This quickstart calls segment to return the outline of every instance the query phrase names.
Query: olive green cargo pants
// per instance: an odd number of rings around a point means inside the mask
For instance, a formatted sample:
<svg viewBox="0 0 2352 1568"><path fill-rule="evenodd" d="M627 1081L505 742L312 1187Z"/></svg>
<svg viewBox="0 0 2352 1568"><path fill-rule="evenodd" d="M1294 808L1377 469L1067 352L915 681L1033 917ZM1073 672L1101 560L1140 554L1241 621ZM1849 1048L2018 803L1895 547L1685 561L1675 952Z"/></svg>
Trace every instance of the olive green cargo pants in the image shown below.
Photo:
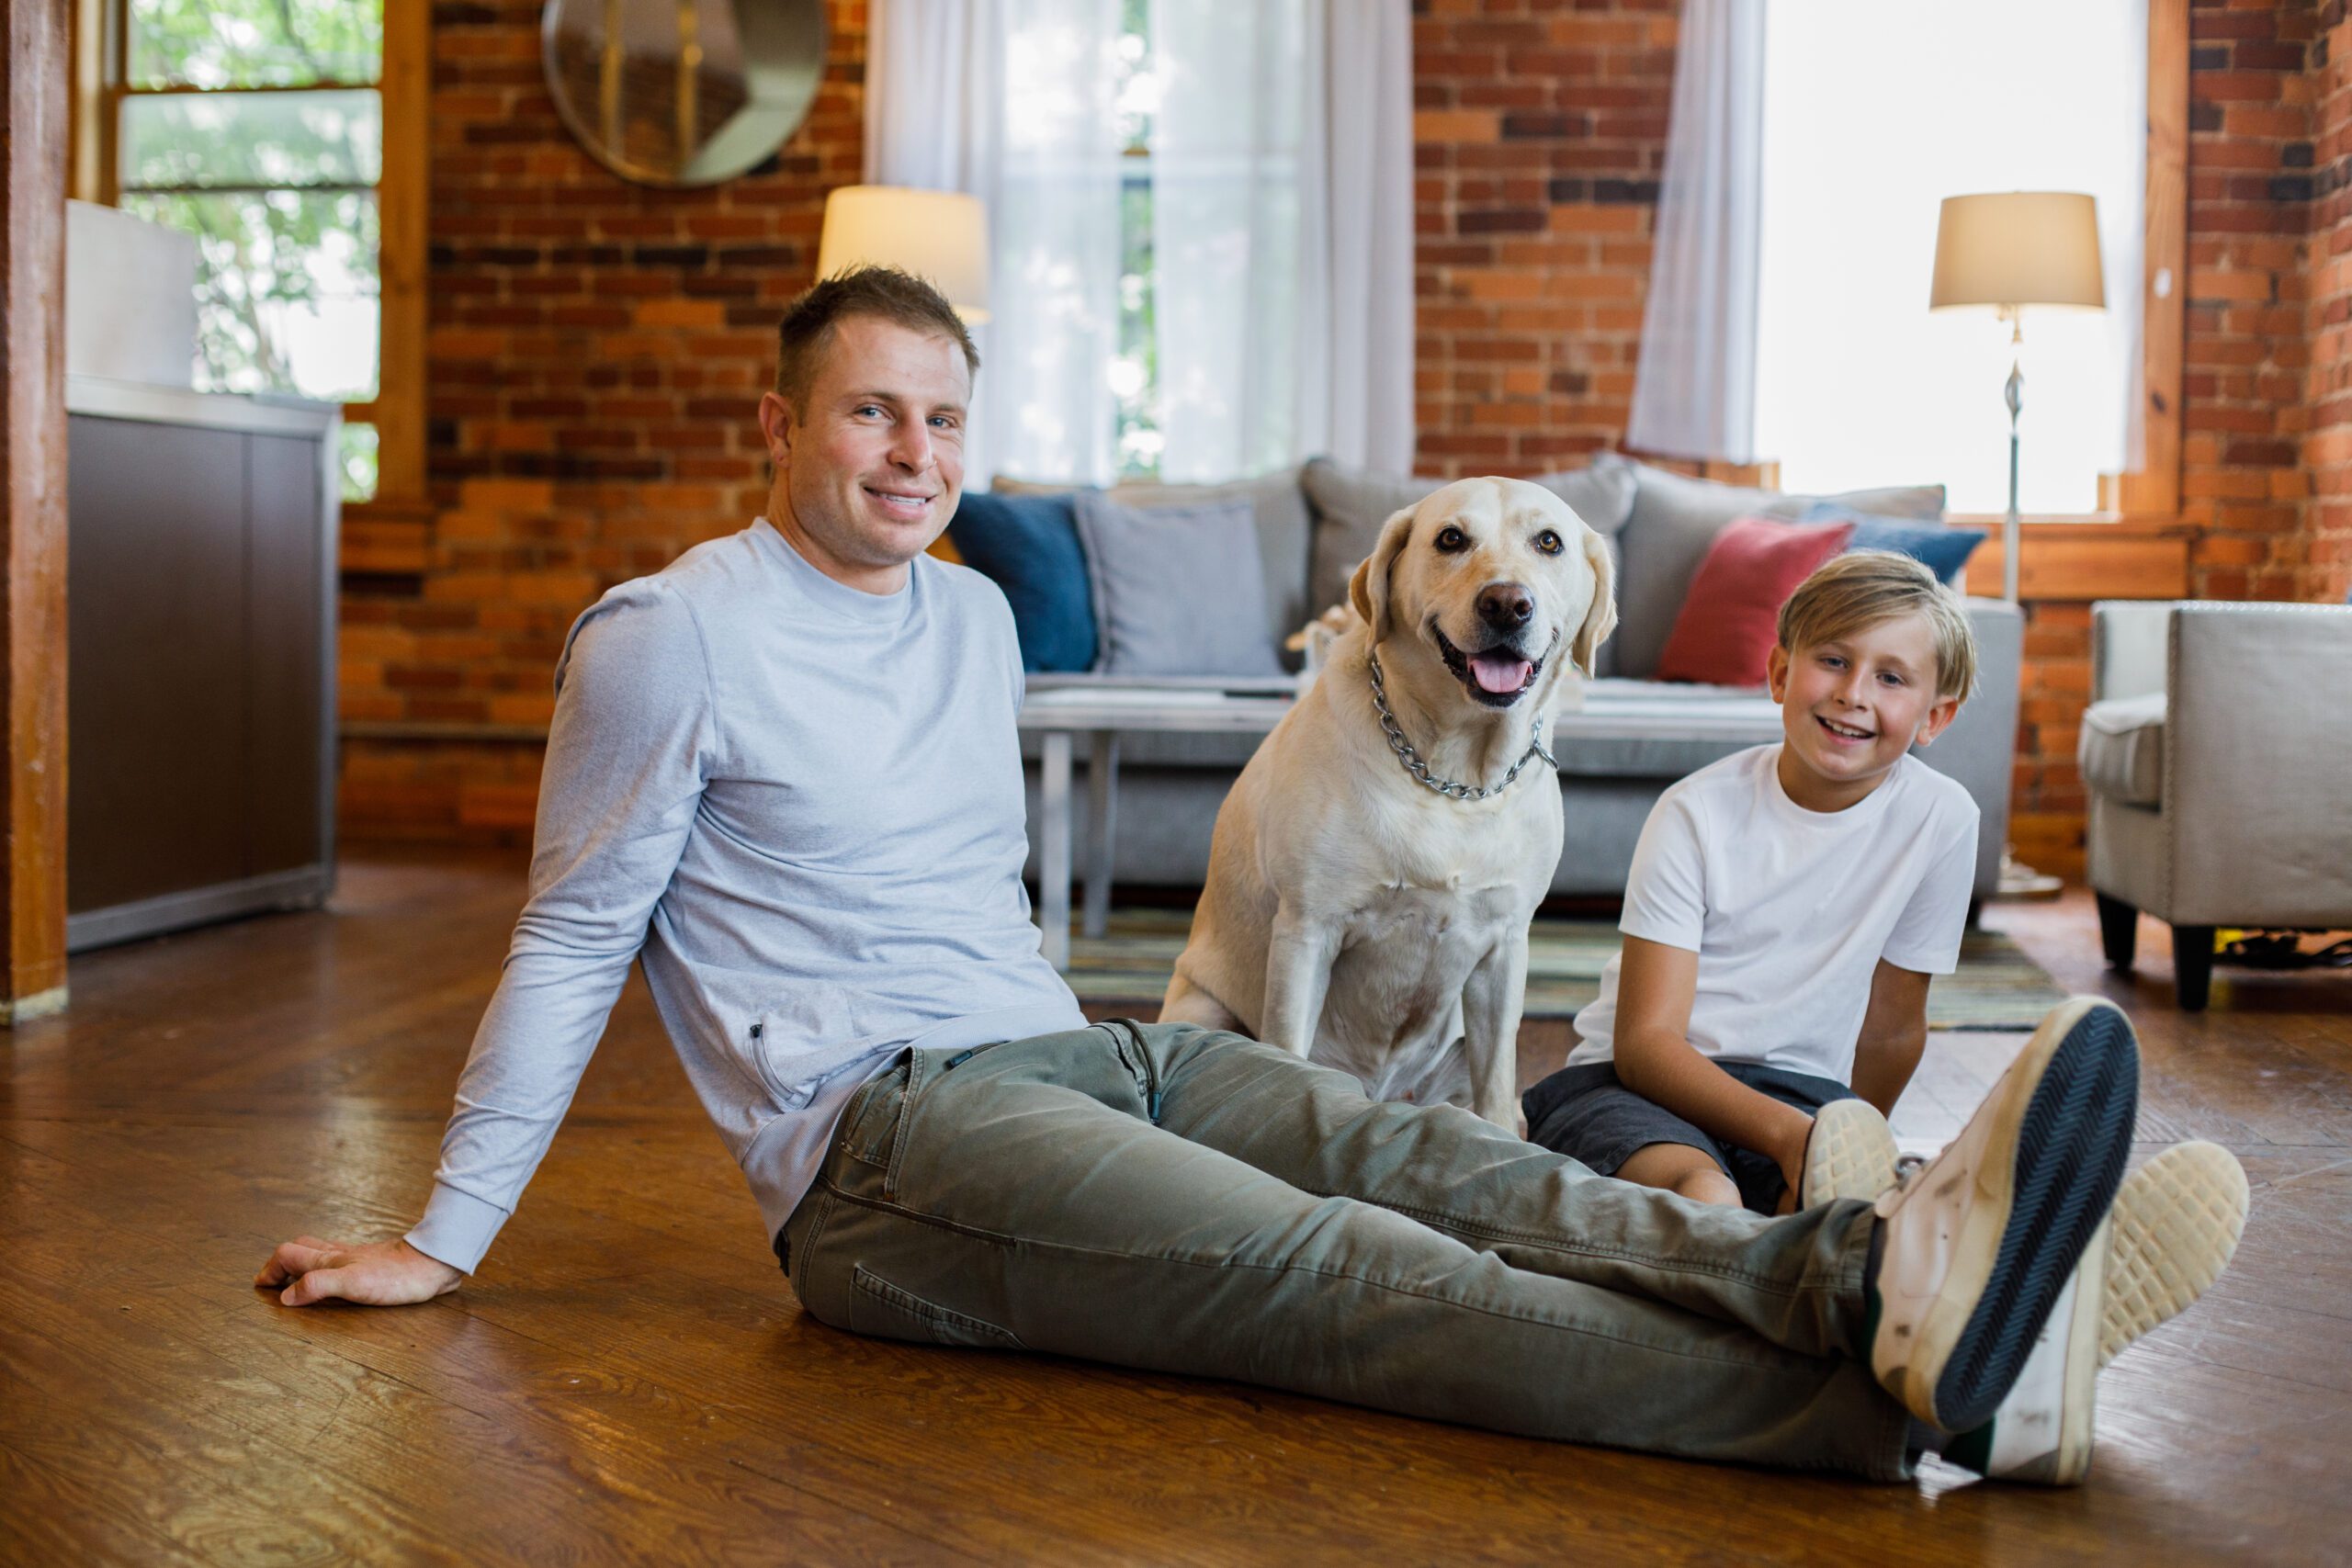
<svg viewBox="0 0 2352 1568"><path fill-rule="evenodd" d="M1128 1367L1225 1378L1510 1432L1700 1458L1903 1477L1908 1416L1858 1359L1870 1219L1850 1201L1771 1220L1602 1178L1454 1108L1371 1102L1353 1078L1239 1036L1190 1026L1112 1024L968 1050L915 1050L853 1099L817 1183L788 1221L778 1247L804 1306L831 1326L919 1342L1047 1351Z"/></svg>

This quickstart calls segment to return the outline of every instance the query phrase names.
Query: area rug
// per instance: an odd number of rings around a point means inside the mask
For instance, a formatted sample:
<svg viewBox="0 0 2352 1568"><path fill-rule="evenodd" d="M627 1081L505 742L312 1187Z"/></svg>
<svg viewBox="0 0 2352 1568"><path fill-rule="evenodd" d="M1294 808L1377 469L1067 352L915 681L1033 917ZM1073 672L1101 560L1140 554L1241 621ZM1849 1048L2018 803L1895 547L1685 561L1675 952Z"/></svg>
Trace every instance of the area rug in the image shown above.
<svg viewBox="0 0 2352 1568"><path fill-rule="evenodd" d="M1933 980L1928 999L1928 1023L1935 1030L2029 1031L2064 998L2050 977L2005 935L1976 930L1965 937L1958 973ZM1069 982L1085 1003L1131 1003L1145 1019L1153 1016L1191 926L1189 909L1115 908L1104 939L1088 939L1073 931ZM1596 996L1601 969L1621 941L1613 924L1600 919L1538 919L1532 929L1526 1018L1567 1019Z"/></svg>

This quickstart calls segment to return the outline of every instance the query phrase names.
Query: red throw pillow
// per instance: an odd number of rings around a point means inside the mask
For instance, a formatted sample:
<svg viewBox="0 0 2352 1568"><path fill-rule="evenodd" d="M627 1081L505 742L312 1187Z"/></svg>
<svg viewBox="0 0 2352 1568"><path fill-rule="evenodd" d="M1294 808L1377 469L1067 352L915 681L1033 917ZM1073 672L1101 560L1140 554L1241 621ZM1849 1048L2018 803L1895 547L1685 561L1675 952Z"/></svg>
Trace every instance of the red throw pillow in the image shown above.
<svg viewBox="0 0 2352 1568"><path fill-rule="evenodd" d="M1751 687L1766 683L1770 653L1776 642L1779 608L1805 577L1846 547L1855 528L1851 523L1801 525L1755 514L1736 519L1715 536L1693 579L1659 660L1655 679Z"/></svg>

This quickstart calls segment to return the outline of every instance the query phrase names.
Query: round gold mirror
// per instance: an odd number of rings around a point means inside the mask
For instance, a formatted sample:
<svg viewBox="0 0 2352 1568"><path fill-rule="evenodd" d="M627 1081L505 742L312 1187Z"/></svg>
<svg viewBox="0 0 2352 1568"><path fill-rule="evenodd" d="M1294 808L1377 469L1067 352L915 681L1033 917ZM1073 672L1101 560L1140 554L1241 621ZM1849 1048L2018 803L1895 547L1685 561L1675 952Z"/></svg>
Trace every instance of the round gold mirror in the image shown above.
<svg viewBox="0 0 2352 1568"><path fill-rule="evenodd" d="M827 43L823 0L547 0L542 25L542 64L559 112L572 134L605 166L631 181L667 186L706 186L741 175L767 159L806 118L821 76Z"/></svg>

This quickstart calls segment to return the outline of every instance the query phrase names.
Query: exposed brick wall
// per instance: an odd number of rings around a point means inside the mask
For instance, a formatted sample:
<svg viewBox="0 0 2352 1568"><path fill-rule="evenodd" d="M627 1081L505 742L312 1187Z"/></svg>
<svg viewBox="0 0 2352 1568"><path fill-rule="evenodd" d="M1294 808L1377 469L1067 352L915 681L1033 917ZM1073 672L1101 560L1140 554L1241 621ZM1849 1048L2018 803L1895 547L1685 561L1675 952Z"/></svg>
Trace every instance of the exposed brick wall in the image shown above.
<svg viewBox="0 0 2352 1568"><path fill-rule="evenodd" d="M2311 491L2305 509L2297 597L2341 602L2352 589L2352 24L2344 0L2328 0L2319 13L2320 35L2312 45L2312 217L2309 273L2311 363L2307 384L2311 426L2302 453Z"/></svg>
<svg viewBox="0 0 2352 1568"><path fill-rule="evenodd" d="M2200 530L2190 551L2192 592L2217 598L2296 598L2304 480L2300 450L2307 418L2304 382L2312 347L2306 330L2304 248L2312 191L2313 81L2306 67L2317 20L2310 0L2250 5L2192 0L2187 329L2184 383L2182 519Z"/></svg>
<svg viewBox="0 0 2352 1568"><path fill-rule="evenodd" d="M1417 0L1414 6L1419 468L1441 475L1544 472L1621 441L1629 413L1671 96L1679 6L1675 0Z"/></svg>
<svg viewBox="0 0 2352 1568"><path fill-rule="evenodd" d="M773 373L774 324L783 301L812 281L825 192L860 177L865 0L832 0L828 69L808 119L768 165L711 189L671 193L622 182L592 160L560 122L538 63L541 0L447 0L434 6L428 378L430 518L361 522L347 543L341 682L343 716L363 733L346 742L341 807L345 829L356 834L522 838L529 832L539 750L534 742L369 738L368 726L509 726L526 737L550 715L550 672L569 622L608 584L656 570L700 538L736 529L763 501L765 475L752 409Z"/></svg>
<svg viewBox="0 0 2352 1568"><path fill-rule="evenodd" d="M2188 592L2201 598L2311 598L2303 563L2307 552L2306 378L2318 377L2306 303L2312 279L2306 255L2315 157L2312 44L2320 25L2311 0L2192 0L2181 521L2190 525ZM2081 712L2090 694L2089 608L2085 603L2030 604L2013 803L2020 857L2044 869L2079 872L2084 793L2075 758Z"/></svg>
<svg viewBox="0 0 2352 1568"><path fill-rule="evenodd" d="M763 480L749 403L767 373L776 304L809 281L824 191L859 172L864 0L833 0L831 57L818 108L771 171L703 193L657 193L618 183L581 152L556 119L538 74L537 0L435 6L430 460L438 512L428 523L370 525L345 605L344 711L349 720L536 726L547 716L548 671L570 618L605 585L659 565L755 508ZM1628 416L1671 94L1679 0L1414 0L1419 469L1440 474L1544 471L1621 442ZM2352 546L2352 53L2341 0L2193 0L2183 515L2194 527L2191 591L2221 597L2342 597ZM534 745L363 740L346 746L345 822L358 833L526 837L537 750ZM2017 785L2021 847L2071 864L2082 802L2073 750L2089 680L2086 606L2030 604Z"/></svg>

